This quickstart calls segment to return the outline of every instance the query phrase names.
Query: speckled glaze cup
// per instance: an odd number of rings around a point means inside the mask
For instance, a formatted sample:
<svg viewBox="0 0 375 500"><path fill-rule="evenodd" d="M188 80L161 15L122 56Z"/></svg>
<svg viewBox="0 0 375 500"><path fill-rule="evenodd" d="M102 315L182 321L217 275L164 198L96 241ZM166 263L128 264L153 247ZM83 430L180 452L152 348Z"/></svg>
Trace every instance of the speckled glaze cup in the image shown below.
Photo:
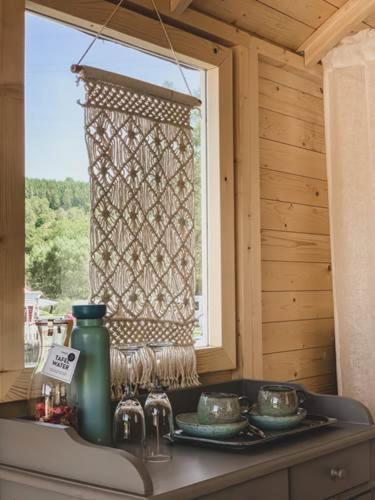
<svg viewBox="0 0 375 500"><path fill-rule="evenodd" d="M284 385L270 385L266 386L262 386L259 391L258 395L257 408L259 414L270 416L289 416L295 414L300 405L304 399L301 392L292 387Z"/></svg>
<svg viewBox="0 0 375 500"><path fill-rule="evenodd" d="M226 393L203 392L200 397L197 410L197 417L199 424L209 425L212 424L224 424L238 422L241 418L241 414L249 410L250 403L247 397L240 397L236 394Z"/></svg>

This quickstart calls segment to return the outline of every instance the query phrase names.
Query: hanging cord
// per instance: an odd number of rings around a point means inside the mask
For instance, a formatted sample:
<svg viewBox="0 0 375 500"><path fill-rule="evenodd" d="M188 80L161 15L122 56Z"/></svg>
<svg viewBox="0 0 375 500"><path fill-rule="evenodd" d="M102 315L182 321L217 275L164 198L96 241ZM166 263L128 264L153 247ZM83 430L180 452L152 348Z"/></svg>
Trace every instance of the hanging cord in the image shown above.
<svg viewBox="0 0 375 500"><path fill-rule="evenodd" d="M191 97L194 97L184 72L181 64L177 56L175 51L171 40L165 25L161 16L155 0L151 0L152 4L161 26L175 62L178 67L179 71L184 82L188 92ZM80 65L97 40L101 36L103 32L124 2L124 0L120 0L105 22L100 28L93 39L88 46L76 64L71 65L71 71L78 74L81 69ZM199 116L202 118L201 108L200 106L196 106ZM79 81L79 78L77 78L77 86ZM199 100L199 101L201 105L201 101Z"/></svg>
<svg viewBox="0 0 375 500"><path fill-rule="evenodd" d="M108 25L119 9L124 1L125 0L119 0L119 2L107 19L105 22L98 31L94 38L89 45L75 66L79 66L90 50L95 43L101 35L103 31Z"/></svg>
<svg viewBox="0 0 375 500"><path fill-rule="evenodd" d="M175 52L172 42L170 38L167 30L156 4L155 0L151 0L154 9L163 30L166 39L173 57L177 65L183 80L190 96L193 97L192 92L180 62ZM105 22L100 28L91 42L78 61L73 67L78 68L92 47L101 35L121 6L125 0L120 0Z"/></svg>
<svg viewBox="0 0 375 500"><path fill-rule="evenodd" d="M172 43L166 28L156 4L155 0L151 0L152 3L156 14L161 25L166 39L169 45L170 50L177 65L179 69L181 75L188 91L191 97L193 97L193 96L192 92L185 75L182 67L179 60L178 59L176 54Z"/></svg>

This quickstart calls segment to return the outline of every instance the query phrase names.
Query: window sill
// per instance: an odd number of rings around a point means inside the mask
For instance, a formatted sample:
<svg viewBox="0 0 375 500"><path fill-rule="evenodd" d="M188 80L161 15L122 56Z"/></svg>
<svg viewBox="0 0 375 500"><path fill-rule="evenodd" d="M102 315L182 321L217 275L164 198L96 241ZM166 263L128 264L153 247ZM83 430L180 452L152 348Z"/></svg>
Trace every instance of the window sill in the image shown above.
<svg viewBox="0 0 375 500"><path fill-rule="evenodd" d="M231 349L225 349L225 347L220 347L210 346L208 347L197 347L196 351L197 357L197 370L199 374L205 373L222 371L227 370L232 370L236 368L236 361L235 350Z"/></svg>
<svg viewBox="0 0 375 500"><path fill-rule="evenodd" d="M209 373L233 370L236 368L236 362L235 349L214 346L196 347L197 361L197 369L199 374ZM27 398L27 390L32 371L31 367L23 369L0 373L0 403L24 400Z"/></svg>

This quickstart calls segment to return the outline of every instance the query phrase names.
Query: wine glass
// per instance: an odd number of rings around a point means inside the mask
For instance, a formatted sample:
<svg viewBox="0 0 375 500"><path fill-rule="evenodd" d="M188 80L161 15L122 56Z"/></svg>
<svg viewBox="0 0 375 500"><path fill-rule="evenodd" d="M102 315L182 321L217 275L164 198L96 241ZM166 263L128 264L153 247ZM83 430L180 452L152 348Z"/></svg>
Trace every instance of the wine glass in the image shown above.
<svg viewBox="0 0 375 500"><path fill-rule="evenodd" d="M170 401L161 384L161 374L162 370L161 361L166 348L172 345L168 343L155 343L149 345L155 355L155 364L154 385L146 400L144 409L146 424L146 437L145 460L149 462L163 462L170 461L172 457L172 449L170 445L163 436L168 435L172 436L174 431L173 414Z"/></svg>
<svg viewBox="0 0 375 500"><path fill-rule="evenodd" d="M143 453L146 433L145 428L145 418L142 406L136 396L137 390L137 382L134 376L134 368L136 364L136 354L140 347L137 345L128 345L125 347L121 347L121 355L125 357L125 384L123 397L118 404L114 415L113 432L113 440L116 447L123 448L143 459Z"/></svg>

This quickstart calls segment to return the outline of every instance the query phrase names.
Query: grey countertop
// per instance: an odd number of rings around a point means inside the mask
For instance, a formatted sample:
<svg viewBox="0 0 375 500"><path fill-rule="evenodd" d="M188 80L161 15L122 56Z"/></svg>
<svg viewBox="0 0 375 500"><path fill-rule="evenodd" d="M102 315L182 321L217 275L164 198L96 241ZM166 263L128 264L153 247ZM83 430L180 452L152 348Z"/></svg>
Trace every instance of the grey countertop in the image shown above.
<svg viewBox="0 0 375 500"><path fill-rule="evenodd" d="M182 500L213 492L219 489L243 482L320 456L332 452L375 438L375 426L371 425L344 423L338 423L334 427L312 432L308 435L293 438L288 441L282 441L273 444L268 443L258 449L239 453L238 452L218 451L179 444L174 445L173 458L170 463L154 464L147 464L146 466L152 480L154 491L151 498Z"/></svg>
<svg viewBox="0 0 375 500"><path fill-rule="evenodd" d="M370 440L375 440L375 427L371 416L366 408L358 402L340 397L314 394L306 391L305 407L311 415L327 415L337 418L338 422L329 428L319 429L274 443L268 442L261 446L242 452L221 451L177 444L173 448L173 459L170 463L146 464L121 450L93 445L81 439L73 429L60 426L43 425L22 419L0 419L0 479L13 481L25 485L41 485L75 498L86 498L102 500L141 498L163 500L187 500L214 493L222 489L273 473ZM193 411L196 407L202 390L233 392L248 396L253 402L263 381L241 380L211 386L171 392L170 397L175 413Z"/></svg>

